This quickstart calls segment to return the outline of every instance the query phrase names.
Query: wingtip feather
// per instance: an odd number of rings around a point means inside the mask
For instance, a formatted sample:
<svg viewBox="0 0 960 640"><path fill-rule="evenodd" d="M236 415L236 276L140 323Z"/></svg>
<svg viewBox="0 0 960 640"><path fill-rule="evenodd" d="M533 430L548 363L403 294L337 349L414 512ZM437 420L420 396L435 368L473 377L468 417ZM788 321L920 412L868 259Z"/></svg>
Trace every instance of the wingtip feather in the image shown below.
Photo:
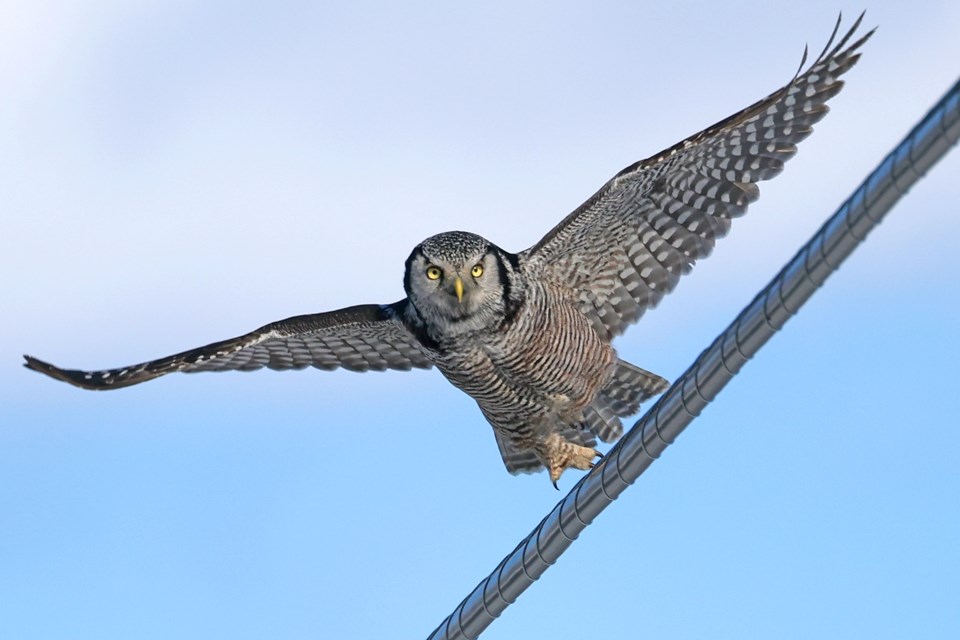
<svg viewBox="0 0 960 640"><path fill-rule="evenodd" d="M77 384L68 374L65 370L59 368L51 364L24 353L23 357L25 361L23 364L24 367L52 378L73 384Z"/></svg>
<svg viewBox="0 0 960 640"><path fill-rule="evenodd" d="M24 367L41 373L47 373L49 369L56 369L52 365L27 354L23 354L24 362L22 363Z"/></svg>
<svg viewBox="0 0 960 640"><path fill-rule="evenodd" d="M80 388L92 390L103 390L111 387L104 385L102 379L98 380L94 378L92 372L85 372L77 370L66 370L29 355L23 354L24 360L23 366L29 369L45 375L49 377L69 384Z"/></svg>

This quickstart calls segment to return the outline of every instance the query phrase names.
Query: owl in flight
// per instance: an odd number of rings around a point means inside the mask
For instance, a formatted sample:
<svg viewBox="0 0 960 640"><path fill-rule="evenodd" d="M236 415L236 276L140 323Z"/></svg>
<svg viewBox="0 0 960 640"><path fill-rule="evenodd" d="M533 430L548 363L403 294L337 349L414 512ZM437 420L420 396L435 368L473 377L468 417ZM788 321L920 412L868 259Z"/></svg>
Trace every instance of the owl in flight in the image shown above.
<svg viewBox="0 0 960 640"><path fill-rule="evenodd" d="M840 20L824 50L810 68L764 99L656 155L624 168L531 248L514 254L473 233L454 231L432 236L414 248L405 265L405 299L386 305L368 304L278 321L241 336L144 363L100 371L65 370L26 355L26 367L82 388L100 390L121 388L174 372L315 368L359 371L437 367L450 382L474 398L493 429L506 469L513 474L547 469L554 486L565 468L589 469L598 455L595 438L609 443L623 434L620 419L637 413L640 403L668 387L665 379L620 359L610 342L663 297L728 231L733 218L742 215L759 196L758 182L775 177L828 110L826 102L842 89L840 77L859 60L857 51L873 31L848 45L864 16L834 45Z"/></svg>

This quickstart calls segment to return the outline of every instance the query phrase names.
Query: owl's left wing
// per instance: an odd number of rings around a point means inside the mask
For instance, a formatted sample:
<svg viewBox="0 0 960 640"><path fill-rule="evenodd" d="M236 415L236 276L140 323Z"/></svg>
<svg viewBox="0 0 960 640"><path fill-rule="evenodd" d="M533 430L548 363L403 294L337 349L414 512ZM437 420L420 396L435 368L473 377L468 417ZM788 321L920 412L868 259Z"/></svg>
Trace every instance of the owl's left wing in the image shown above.
<svg viewBox="0 0 960 640"><path fill-rule="evenodd" d="M528 268L539 277L557 282L576 291L582 307L599 333L609 339L621 333L676 286L680 276L690 271L696 260L708 256L716 240L726 234L733 218L742 215L759 196L757 182L775 177L796 151L796 146L828 111L826 102L840 91L844 83L837 79L854 65L859 57L858 48L873 34L873 30L847 46L863 18L863 14L834 47L840 20L823 52L808 70L795 76L786 86L740 112L654 156L625 168L535 245L520 255Z"/></svg>
<svg viewBox="0 0 960 640"><path fill-rule="evenodd" d="M129 386L177 371L188 372L233 370L250 371L266 367L277 370L313 367L326 370L341 368L357 371L409 370L414 367L430 368L433 362L412 331L404 325L403 316L407 304L405 300L391 305L361 305L324 313L297 316L269 324L247 334L148 362L115 369L96 371L65 370L30 356L24 356L26 367L79 387L94 390L106 390Z"/></svg>

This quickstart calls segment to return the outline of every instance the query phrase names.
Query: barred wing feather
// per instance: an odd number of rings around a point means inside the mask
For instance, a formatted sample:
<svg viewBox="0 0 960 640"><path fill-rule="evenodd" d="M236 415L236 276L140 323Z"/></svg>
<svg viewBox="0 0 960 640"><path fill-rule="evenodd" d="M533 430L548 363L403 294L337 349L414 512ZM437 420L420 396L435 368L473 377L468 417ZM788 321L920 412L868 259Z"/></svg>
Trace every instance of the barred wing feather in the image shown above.
<svg viewBox="0 0 960 640"><path fill-rule="evenodd" d="M751 106L660 153L625 168L522 256L529 271L571 287L579 294L580 303L599 333L609 339L619 334L675 287L681 275L688 273L696 261L710 254L716 240L727 234L733 217L742 216L759 195L758 182L775 177L828 110L826 102L840 91L844 83L838 79L859 60L858 48L873 34L873 30L847 46L862 21L863 15L834 46L840 20L823 52L804 73L799 73L784 87Z"/></svg>
<svg viewBox="0 0 960 640"><path fill-rule="evenodd" d="M298 316L275 322L238 337L218 342L163 358L121 368L97 371L65 370L30 356L25 356L25 366L57 379L85 389L104 390L131 386L176 371L188 372L233 370L250 371L265 367L278 370L312 367L327 370L342 368L353 371L423 368L432 367L432 361L413 333L408 330L402 320L406 300L390 305L361 305L325 313Z"/></svg>

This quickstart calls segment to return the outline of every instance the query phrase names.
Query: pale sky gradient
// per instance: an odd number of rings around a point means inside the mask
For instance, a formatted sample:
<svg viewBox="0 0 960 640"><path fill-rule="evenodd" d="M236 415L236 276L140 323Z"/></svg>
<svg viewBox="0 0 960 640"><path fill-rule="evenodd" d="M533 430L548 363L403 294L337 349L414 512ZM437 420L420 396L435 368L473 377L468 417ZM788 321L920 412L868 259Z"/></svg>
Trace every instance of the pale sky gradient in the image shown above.
<svg viewBox="0 0 960 640"><path fill-rule="evenodd" d="M560 499L544 475L512 477L502 467L490 429L472 401L432 372L364 374L318 372L178 375L121 391L95 395L21 369L22 352L78 369L121 366L229 337L291 315L401 298L403 262L413 245L440 230L472 230L513 251L529 246L617 171L744 107L790 79L806 43L818 53L842 8L850 22L863 7L819 1L802 3L486 2L482 3L128 2L0 2L0 272L3 284L0 370L0 639L425 637ZM960 156L956 151L911 192L885 223L673 446L483 637L938 638L960 636L960 424L953 403L960 350L960 279L956 274ZM865 25L880 27L825 120L731 234L669 297L616 344L625 359L675 379L960 74L960 3L945 1L869 3Z"/></svg>

